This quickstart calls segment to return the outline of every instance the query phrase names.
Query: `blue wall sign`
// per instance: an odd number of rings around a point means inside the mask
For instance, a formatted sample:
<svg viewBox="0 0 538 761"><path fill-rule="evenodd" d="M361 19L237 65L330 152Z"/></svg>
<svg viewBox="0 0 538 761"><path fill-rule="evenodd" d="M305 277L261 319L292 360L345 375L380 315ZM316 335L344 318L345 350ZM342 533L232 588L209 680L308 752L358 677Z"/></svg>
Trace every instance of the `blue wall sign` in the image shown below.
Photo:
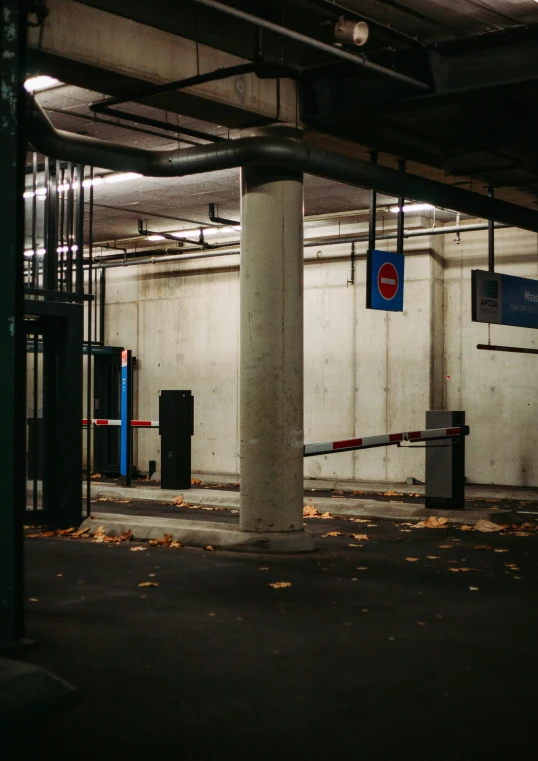
<svg viewBox="0 0 538 761"><path fill-rule="evenodd" d="M388 311L403 311L404 283L404 258L401 254L372 250L367 253L367 308Z"/></svg>
<svg viewBox="0 0 538 761"><path fill-rule="evenodd" d="M130 392L130 382L129 373L130 369L129 354L128 350L122 350L121 377L121 402L120 406L121 414L120 445L120 471L121 475L126 477L130 476L129 469L129 462L130 458L129 454L130 444L129 436L130 432Z"/></svg>
<svg viewBox="0 0 538 761"><path fill-rule="evenodd" d="M477 270L472 270L472 317L474 321L538 329L538 280L524 278Z"/></svg>

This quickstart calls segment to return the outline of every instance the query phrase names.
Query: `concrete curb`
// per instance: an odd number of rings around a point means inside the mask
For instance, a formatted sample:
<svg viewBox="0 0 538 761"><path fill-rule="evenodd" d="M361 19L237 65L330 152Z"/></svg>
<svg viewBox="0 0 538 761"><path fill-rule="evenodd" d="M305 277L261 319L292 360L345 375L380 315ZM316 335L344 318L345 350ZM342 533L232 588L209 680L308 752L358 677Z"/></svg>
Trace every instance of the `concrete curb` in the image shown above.
<svg viewBox="0 0 538 761"><path fill-rule="evenodd" d="M422 506L401 502L346 498L305 498L304 505L311 504L321 513L328 512L335 517L358 517L394 520L421 520L433 515L446 518L451 523L473 523L480 519L488 518L491 512L490 507L483 510L441 510L437 511L427 510ZM238 492L231 492L223 490L193 489L184 492L143 487L126 488L121 486L107 485L95 485L92 490L95 496L107 499L154 502L171 504L180 493L192 505L198 505L206 507L216 507L239 510L240 496Z"/></svg>
<svg viewBox="0 0 538 761"><path fill-rule="evenodd" d="M239 551L255 552L286 553L308 552L316 549L316 541L308 531L284 533L257 533L240 531L237 523L223 521L216 522L200 521L182 518L162 518L147 516L135 516L105 513L94 513L92 517L85 520L80 528L89 528L92 535L101 525L109 536L117 536L130 529L135 540L142 541L161 538L166 534L170 534L173 539L190 546L201 547L210 546Z"/></svg>

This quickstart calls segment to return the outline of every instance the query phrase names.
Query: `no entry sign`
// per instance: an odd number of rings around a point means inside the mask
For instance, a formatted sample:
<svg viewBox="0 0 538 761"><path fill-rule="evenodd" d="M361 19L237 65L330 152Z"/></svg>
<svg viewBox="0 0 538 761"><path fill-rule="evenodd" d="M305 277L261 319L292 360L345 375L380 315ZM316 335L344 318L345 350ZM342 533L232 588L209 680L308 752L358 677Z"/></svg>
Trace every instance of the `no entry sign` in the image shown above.
<svg viewBox="0 0 538 761"><path fill-rule="evenodd" d="M403 311L404 271L404 255L373 250L368 252L367 263L367 308L389 311Z"/></svg>
<svg viewBox="0 0 538 761"><path fill-rule="evenodd" d="M381 295L385 300L392 300L397 294L398 290L399 278L398 273L393 264L389 262L385 262L378 271L378 288Z"/></svg>

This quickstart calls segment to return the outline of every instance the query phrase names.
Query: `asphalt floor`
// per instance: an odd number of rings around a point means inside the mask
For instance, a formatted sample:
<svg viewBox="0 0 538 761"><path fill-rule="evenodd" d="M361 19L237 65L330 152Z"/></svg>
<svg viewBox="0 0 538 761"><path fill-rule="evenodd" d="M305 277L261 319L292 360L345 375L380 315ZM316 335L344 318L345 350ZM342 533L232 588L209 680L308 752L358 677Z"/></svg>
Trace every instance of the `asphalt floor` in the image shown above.
<svg viewBox="0 0 538 761"><path fill-rule="evenodd" d="M1 761L76 759L234 759L238 761L349 759L535 759L538 743L534 717L538 687L537 530L521 526L497 534L463 530L455 524L443 529L416 529L401 522L311 519L305 523L319 538L319 550L304 556L259 555L127 542L118 544L40 536L26 539L27 636L36 643L15 656L49 669L78 688L76 696L15 718L0 743Z"/></svg>

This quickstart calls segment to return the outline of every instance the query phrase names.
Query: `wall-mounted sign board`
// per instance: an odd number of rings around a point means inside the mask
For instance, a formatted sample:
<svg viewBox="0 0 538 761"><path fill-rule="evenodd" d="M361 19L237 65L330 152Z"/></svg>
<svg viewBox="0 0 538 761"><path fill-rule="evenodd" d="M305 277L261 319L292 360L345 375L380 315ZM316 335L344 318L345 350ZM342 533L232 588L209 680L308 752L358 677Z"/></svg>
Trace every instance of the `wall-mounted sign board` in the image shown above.
<svg viewBox="0 0 538 761"><path fill-rule="evenodd" d="M369 250L367 256L367 308L388 311L403 311L404 279L404 255L376 250Z"/></svg>
<svg viewBox="0 0 538 761"><path fill-rule="evenodd" d="M538 280L523 278L484 271L472 270L472 317L474 321L538 329Z"/></svg>

